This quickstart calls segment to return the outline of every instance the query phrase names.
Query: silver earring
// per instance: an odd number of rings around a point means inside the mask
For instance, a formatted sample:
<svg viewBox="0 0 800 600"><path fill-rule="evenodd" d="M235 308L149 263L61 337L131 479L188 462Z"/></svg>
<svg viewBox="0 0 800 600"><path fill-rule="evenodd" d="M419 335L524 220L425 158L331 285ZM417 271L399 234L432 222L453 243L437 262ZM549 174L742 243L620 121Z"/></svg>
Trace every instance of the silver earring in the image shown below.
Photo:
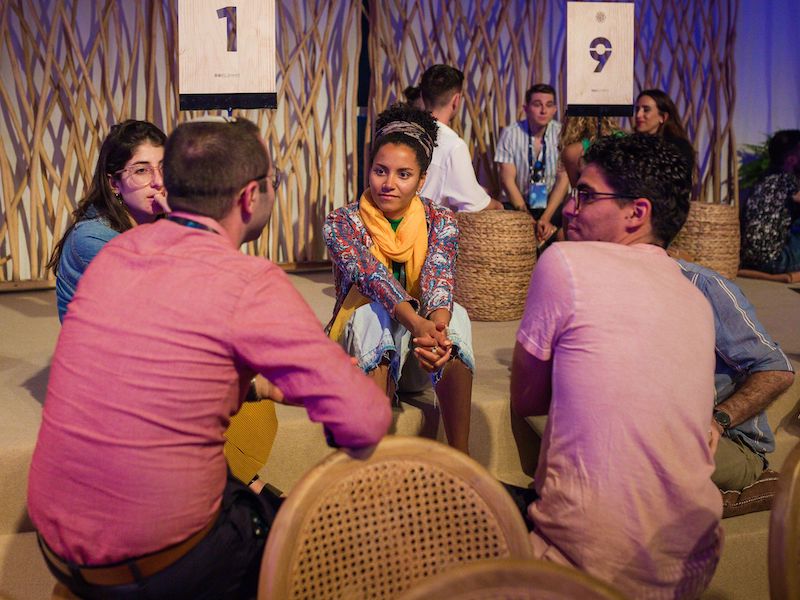
<svg viewBox="0 0 800 600"><path fill-rule="evenodd" d="M114 195L116 201L121 205L123 204L123 200L121 194L120 196L119 192L115 192Z"/></svg>

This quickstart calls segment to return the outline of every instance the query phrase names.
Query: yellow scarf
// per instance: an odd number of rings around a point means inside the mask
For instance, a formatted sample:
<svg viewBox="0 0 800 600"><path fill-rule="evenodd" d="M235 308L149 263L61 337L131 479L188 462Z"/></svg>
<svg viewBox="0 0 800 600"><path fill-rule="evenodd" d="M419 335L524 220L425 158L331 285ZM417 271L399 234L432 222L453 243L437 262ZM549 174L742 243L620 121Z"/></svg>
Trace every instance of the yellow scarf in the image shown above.
<svg viewBox="0 0 800 600"><path fill-rule="evenodd" d="M359 202L359 214L373 241L370 252L392 273L392 261L405 264L407 290L412 297L418 298L420 293L419 280L428 249L428 234L424 206L417 195L413 198L396 232L392 228L384 213L377 207L371 198L370 191L366 190L362 195ZM346 324L356 309L371 301L362 295L354 283L337 314L329 334L330 339L339 341Z"/></svg>

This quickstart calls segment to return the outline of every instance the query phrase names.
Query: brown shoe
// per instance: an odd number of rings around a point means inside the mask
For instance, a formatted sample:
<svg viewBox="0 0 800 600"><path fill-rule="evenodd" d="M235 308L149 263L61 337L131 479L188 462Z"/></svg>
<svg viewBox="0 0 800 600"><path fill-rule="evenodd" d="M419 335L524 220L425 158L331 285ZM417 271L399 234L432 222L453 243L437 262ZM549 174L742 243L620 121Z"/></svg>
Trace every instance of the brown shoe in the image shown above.
<svg viewBox="0 0 800 600"><path fill-rule="evenodd" d="M739 491L733 490L721 492L723 501L723 513L722 518L732 517L754 512L770 510L774 496L777 490L778 479L779 473L766 468L755 482Z"/></svg>

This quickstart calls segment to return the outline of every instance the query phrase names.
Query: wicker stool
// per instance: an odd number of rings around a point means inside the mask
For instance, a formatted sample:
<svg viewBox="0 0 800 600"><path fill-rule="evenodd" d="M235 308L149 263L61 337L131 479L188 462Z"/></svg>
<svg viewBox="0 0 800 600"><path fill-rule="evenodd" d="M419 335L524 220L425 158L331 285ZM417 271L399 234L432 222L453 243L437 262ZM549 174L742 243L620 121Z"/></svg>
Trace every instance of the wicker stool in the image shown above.
<svg viewBox="0 0 800 600"><path fill-rule="evenodd" d="M719 272L726 278L732 279L736 277L739 263L740 232L737 206L722 204L714 204L702 202L691 202L691 207L686 223L673 242L672 246L695 257L695 262Z"/></svg>
<svg viewBox="0 0 800 600"><path fill-rule="evenodd" d="M536 258L534 221L527 212L490 210L474 213L461 212L456 215L459 228L459 254L456 268L455 289L455 300L466 309L471 319L477 321L503 321L519 319L523 313L529 282Z"/></svg>

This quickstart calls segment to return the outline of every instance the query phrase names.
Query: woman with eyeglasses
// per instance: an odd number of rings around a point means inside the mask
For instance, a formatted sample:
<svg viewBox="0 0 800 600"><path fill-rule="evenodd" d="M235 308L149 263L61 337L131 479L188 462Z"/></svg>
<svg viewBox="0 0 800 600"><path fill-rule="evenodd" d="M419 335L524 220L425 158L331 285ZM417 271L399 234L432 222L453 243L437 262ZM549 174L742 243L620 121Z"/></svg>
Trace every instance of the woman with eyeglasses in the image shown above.
<svg viewBox="0 0 800 600"><path fill-rule="evenodd" d="M430 114L405 105L396 105L378 115L372 149L368 188L357 202L335 210L327 218L323 232L334 266L337 305L325 331L358 361L358 366L394 399L397 390L417 393L433 383L449 445L468 453L473 364L471 325L465 309L453 302L454 276L458 230L452 211L419 198L438 133L436 122Z"/></svg>
<svg viewBox="0 0 800 600"><path fill-rule="evenodd" d="M119 234L139 224L151 222L159 215L169 211L161 170L166 136L157 126L145 121L127 120L112 127L101 147L95 171L87 193L72 214L72 221L55 247L48 266L56 276L56 291L59 320L63 320L81 277L91 261L107 242Z"/></svg>

